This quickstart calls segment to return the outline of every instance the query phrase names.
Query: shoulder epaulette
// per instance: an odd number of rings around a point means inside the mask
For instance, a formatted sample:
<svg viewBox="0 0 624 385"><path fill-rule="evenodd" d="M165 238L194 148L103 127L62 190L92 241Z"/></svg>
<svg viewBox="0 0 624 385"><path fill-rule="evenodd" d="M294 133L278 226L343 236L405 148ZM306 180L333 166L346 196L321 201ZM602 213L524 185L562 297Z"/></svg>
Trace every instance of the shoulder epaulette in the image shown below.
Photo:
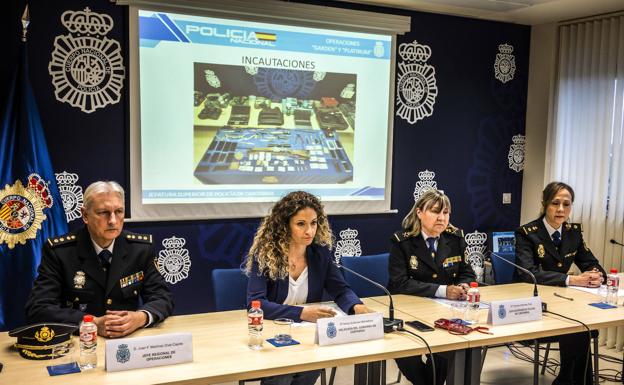
<svg viewBox="0 0 624 385"><path fill-rule="evenodd" d="M55 247L71 243L76 242L77 238L78 237L74 234L70 233L56 237L52 237L47 239L48 244L52 247Z"/></svg>
<svg viewBox="0 0 624 385"><path fill-rule="evenodd" d="M531 233L535 232L538 230L538 226L534 224L528 224L521 227L525 234L527 235Z"/></svg>
<svg viewBox="0 0 624 385"><path fill-rule="evenodd" d="M573 230L582 232L583 231L581 223L566 223L565 225L566 229L570 230L571 229Z"/></svg>
<svg viewBox="0 0 624 385"><path fill-rule="evenodd" d="M459 237L464 237L464 233L463 230L456 227L452 225L449 225L445 230L446 233L449 234L455 235Z"/></svg>
<svg viewBox="0 0 624 385"><path fill-rule="evenodd" d="M125 236L128 241L132 242L136 242L150 244L152 243L152 235L150 234L142 234L130 233L126 233Z"/></svg>
<svg viewBox="0 0 624 385"><path fill-rule="evenodd" d="M411 235L406 231L398 231L394 233L392 237L393 241L400 242L401 242L411 237Z"/></svg>

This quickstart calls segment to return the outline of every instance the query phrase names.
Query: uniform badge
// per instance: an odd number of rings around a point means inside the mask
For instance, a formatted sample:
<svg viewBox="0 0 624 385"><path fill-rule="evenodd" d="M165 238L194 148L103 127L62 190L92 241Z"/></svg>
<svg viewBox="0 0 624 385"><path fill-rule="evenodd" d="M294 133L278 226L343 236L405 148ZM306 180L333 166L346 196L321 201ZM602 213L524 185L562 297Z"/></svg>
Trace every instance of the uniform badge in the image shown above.
<svg viewBox="0 0 624 385"><path fill-rule="evenodd" d="M85 286L86 280L85 273L82 271L77 271L75 274L74 279L73 277L74 288L79 289L83 289L84 284Z"/></svg>
<svg viewBox="0 0 624 385"><path fill-rule="evenodd" d="M7 184L3 190L0 190L0 245L7 243L9 249L13 249L16 244L25 244L27 240L37 238L37 233L46 217L43 210L52 207L53 201L48 187L48 183L37 174L31 174L28 178L28 182L25 188L19 179L11 186Z"/></svg>
<svg viewBox="0 0 624 385"><path fill-rule="evenodd" d="M87 304L79 304L79 310L82 312L86 312L87 308Z"/></svg>
<svg viewBox="0 0 624 385"><path fill-rule="evenodd" d="M410 261L409 261L411 269L416 270L418 267L418 260L416 256L414 255L413 254L410 258Z"/></svg>
<svg viewBox="0 0 624 385"><path fill-rule="evenodd" d="M545 256L545 252L543 244L539 244L537 250L537 251L539 258L543 258Z"/></svg>
<svg viewBox="0 0 624 385"><path fill-rule="evenodd" d="M120 288L124 288L138 282L142 281L144 277L144 275L143 271L139 271L139 272L133 274L129 276L121 278L120 281Z"/></svg>
<svg viewBox="0 0 624 385"><path fill-rule="evenodd" d="M55 335L55 334L54 330L46 326L43 326L40 330L35 333L35 339L40 342L47 342L53 339Z"/></svg>

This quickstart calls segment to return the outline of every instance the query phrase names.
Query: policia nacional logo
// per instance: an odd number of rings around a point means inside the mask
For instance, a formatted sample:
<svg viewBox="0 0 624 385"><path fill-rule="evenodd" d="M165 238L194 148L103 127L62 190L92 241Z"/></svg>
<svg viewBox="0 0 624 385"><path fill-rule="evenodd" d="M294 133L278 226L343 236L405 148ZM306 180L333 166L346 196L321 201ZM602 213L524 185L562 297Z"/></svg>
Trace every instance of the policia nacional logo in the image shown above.
<svg viewBox="0 0 624 385"><path fill-rule="evenodd" d="M52 207L53 201L48 188L48 183L41 178L38 174L31 174L28 178L28 182L25 188L18 179L12 186L7 184L3 190L0 190L0 244L6 243L10 249L14 248L16 244L25 244L27 240L36 238L37 233L46 217L42 210Z"/></svg>
<svg viewBox="0 0 624 385"><path fill-rule="evenodd" d="M104 37L114 26L113 19L108 15L91 12L88 7L83 11L66 11L61 16L61 21L71 34L56 37L54 43L54 49L48 68L55 90L55 95L58 101L68 103L74 107L79 107L84 113L91 113L110 104L115 104L119 102L125 76L125 70L119 42L108 38Z"/></svg>

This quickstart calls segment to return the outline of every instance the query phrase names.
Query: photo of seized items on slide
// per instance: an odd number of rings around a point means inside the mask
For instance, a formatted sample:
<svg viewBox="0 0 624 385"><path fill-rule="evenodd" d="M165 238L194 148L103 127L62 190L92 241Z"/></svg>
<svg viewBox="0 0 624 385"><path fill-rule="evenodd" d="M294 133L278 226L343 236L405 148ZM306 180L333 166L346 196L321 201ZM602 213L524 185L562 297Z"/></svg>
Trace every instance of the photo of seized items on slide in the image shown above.
<svg viewBox="0 0 624 385"><path fill-rule="evenodd" d="M355 131L355 112L357 75L350 74L203 63L194 63L194 146L196 167L193 175L203 184L260 184L345 183L353 180L353 147Z"/></svg>

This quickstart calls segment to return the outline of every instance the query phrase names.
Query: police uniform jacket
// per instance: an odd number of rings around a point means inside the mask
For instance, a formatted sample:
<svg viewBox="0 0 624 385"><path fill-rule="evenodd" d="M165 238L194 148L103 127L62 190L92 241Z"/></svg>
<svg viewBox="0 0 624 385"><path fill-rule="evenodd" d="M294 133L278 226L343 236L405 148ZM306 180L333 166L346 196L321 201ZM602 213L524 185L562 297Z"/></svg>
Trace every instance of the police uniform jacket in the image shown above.
<svg viewBox="0 0 624 385"><path fill-rule="evenodd" d="M325 290L345 313L353 313L353 307L357 304L362 304L362 302L347 284L339 269L335 266L327 248L312 243L306 250L306 260L308 271L308 288L307 303L322 302ZM266 319L289 318L297 322L301 321L301 314L303 307L282 304L288 296L289 286L289 277L273 280L265 273L259 274L258 262L254 261L249 276L247 296L249 306L253 300L260 300L264 315Z"/></svg>
<svg viewBox="0 0 624 385"><path fill-rule="evenodd" d="M602 272L606 279L606 273L585 243L582 236L582 226L578 224L563 223L561 230L561 244L557 249L543 222L543 216L538 219L524 225L516 230L515 235L516 263L532 272L535 276L538 284L558 286L565 286L566 276L573 262L583 272L595 268ZM532 277L516 269L515 275L516 279L532 283Z"/></svg>
<svg viewBox="0 0 624 385"><path fill-rule="evenodd" d="M87 228L83 227L79 233L48 239L44 247L38 274L26 305L27 318L32 322L61 322L78 324L85 313L101 317L108 310L146 310L153 316L153 325L162 321L172 313L173 305L172 296L161 275L155 267L154 250L151 243L151 235L140 235L124 231L115 239L111 264L108 273L104 270L96 253Z"/></svg>
<svg viewBox="0 0 624 385"><path fill-rule="evenodd" d="M403 231L396 232L391 239L392 243L389 260L389 280L388 289L394 294L407 294L433 298L440 285L456 285L460 283L467 283L476 279L474 272L465 259L465 243L462 230L449 227L440 236L436 253L432 256L427 244L421 234L412 236Z"/></svg>

